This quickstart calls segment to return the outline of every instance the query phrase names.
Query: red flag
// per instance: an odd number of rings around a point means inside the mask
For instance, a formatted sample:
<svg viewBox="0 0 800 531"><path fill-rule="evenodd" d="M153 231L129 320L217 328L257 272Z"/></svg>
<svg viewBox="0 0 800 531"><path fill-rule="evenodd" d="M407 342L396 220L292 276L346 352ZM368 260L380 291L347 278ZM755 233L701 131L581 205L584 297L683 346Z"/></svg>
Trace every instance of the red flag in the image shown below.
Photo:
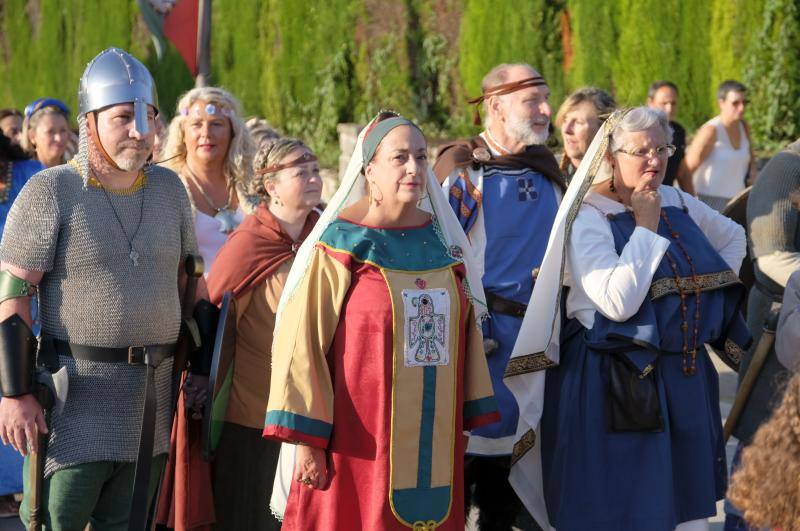
<svg viewBox="0 0 800 531"><path fill-rule="evenodd" d="M177 0L164 19L163 31L165 36L174 44L193 76L198 75L197 53L199 6L199 0Z"/></svg>

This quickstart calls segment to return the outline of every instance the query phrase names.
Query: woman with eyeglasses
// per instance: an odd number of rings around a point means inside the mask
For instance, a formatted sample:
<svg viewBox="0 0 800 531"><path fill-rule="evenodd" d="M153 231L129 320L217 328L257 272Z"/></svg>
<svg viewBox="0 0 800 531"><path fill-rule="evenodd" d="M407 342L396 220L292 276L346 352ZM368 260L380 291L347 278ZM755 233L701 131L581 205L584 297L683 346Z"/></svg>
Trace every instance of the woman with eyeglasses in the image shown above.
<svg viewBox="0 0 800 531"><path fill-rule="evenodd" d="M750 338L739 308L745 290L736 276L746 250L743 228L696 199L675 188L662 185L668 158L674 151L669 124L663 113L644 107L614 113L596 135L565 194L522 329L506 372L506 382L518 401L522 413L517 434L523 434L516 446L512 483L544 529L563 531L660 531L708 529L706 519L716 513L716 502L724 497L727 473L719 403L718 376L704 344L712 344L734 366ZM560 326L561 303L566 303L566 321ZM562 283L570 286L565 301L561 300Z"/></svg>
<svg viewBox="0 0 800 531"><path fill-rule="evenodd" d="M281 444L262 438L272 362L271 350L278 303L298 248L318 220L322 185L317 158L305 144L296 139L285 138L260 148L255 157L252 176L245 182L248 194L261 200L253 213L248 215L221 248L207 279L211 301L219 306L227 292L232 301L228 319L235 319L235 344L231 353L231 385L227 406L220 413L223 424L214 462L216 524L221 529L246 529L256 531L279 530L281 524L271 513L266 501L270 499Z"/></svg>
<svg viewBox="0 0 800 531"><path fill-rule="evenodd" d="M68 122L69 116L69 108L62 102L54 98L40 98L30 103L25 109L22 134L22 148L33 158L39 161L47 168L60 165L66 162L66 152L71 134Z"/></svg>
<svg viewBox="0 0 800 531"><path fill-rule="evenodd" d="M720 114L707 122L698 130L686 153L685 160L687 168L693 175L694 189L701 200L718 211L722 211L730 200L755 180L756 174L749 130L743 118L747 103L745 86L737 81L727 80L720 85L717 92L717 98Z"/></svg>

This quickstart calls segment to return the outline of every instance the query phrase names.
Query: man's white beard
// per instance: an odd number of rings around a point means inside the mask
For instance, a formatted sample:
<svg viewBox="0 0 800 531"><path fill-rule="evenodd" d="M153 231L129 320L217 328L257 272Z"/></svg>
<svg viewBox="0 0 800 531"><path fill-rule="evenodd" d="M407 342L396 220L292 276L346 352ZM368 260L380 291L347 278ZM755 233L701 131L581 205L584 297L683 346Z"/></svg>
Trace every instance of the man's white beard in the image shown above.
<svg viewBox="0 0 800 531"><path fill-rule="evenodd" d="M534 125L533 120L520 119L515 115L511 114L506 125L506 134L518 142L526 145L540 145L545 143L549 136L549 122L543 126L538 126L545 129L541 132L534 129Z"/></svg>

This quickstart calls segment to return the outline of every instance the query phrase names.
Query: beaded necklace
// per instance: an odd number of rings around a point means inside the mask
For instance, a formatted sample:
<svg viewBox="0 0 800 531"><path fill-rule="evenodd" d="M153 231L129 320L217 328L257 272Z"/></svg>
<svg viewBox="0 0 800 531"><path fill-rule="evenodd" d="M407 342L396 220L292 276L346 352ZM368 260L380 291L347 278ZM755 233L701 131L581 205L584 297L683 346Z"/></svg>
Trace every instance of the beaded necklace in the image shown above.
<svg viewBox="0 0 800 531"><path fill-rule="evenodd" d="M686 259L691 269L691 277L694 285L695 303L693 338L692 348L689 350L689 334L687 296L688 291L683 288L676 260L667 251L665 255L674 275L678 292L681 300L681 313L682 321L681 328L683 335L683 349L682 368L685 375L690 376L696 373L697 348L699 332L701 293L699 278L691 257L680 241L680 235L674 230L666 213L662 208L661 217L665 223L674 242Z"/></svg>

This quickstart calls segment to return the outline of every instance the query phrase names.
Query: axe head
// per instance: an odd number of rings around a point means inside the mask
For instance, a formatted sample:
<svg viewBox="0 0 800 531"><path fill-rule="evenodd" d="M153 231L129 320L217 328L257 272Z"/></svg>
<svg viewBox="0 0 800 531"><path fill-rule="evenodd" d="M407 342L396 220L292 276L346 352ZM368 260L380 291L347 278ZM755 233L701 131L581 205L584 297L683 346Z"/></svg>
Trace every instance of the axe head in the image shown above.
<svg viewBox="0 0 800 531"><path fill-rule="evenodd" d="M54 373L44 370L37 371L35 378L36 382L43 387L49 399L47 404L42 404L46 409L51 408L56 414L60 414L63 410L68 392L68 383L69 381L66 367L62 367Z"/></svg>

